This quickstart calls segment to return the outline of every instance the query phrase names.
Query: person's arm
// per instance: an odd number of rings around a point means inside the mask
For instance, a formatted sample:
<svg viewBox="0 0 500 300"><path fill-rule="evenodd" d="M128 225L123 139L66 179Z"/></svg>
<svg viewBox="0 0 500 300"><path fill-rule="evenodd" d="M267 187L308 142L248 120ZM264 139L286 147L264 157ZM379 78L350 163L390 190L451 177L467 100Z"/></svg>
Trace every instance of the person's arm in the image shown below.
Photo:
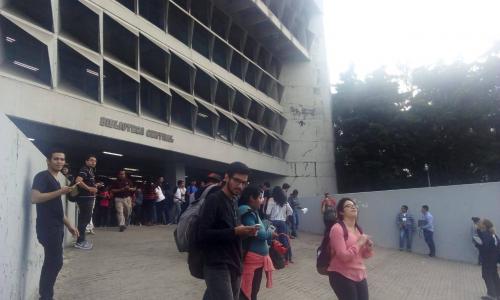
<svg viewBox="0 0 500 300"><path fill-rule="evenodd" d="M31 198L32 204L44 203L56 198L64 194L66 194L72 191L72 187L66 186L63 187L55 191L46 193L42 193L36 189L32 189Z"/></svg>
<svg viewBox="0 0 500 300"><path fill-rule="evenodd" d="M361 256L366 259L372 257L374 253L373 248L373 242L370 240L369 239L361 249Z"/></svg>
<svg viewBox="0 0 500 300"><path fill-rule="evenodd" d="M325 208L326 202L324 199L321 203L321 213L324 214L325 212Z"/></svg>
<svg viewBox="0 0 500 300"><path fill-rule="evenodd" d="M205 201L199 217L199 240L203 242L208 242L212 243L222 241L234 240L237 236L234 228L212 229L213 225L216 221L218 206L218 199L215 197L208 197Z"/></svg>
<svg viewBox="0 0 500 300"><path fill-rule="evenodd" d="M275 205L274 199L271 196L269 199L268 197L267 204L267 208L265 214L269 216L271 214L272 210Z"/></svg>
<svg viewBox="0 0 500 300"><path fill-rule="evenodd" d="M247 226L254 226L260 223L257 223L257 221L255 217L252 213L247 213L242 216L242 225ZM266 240L271 239L272 235L272 233L264 228L263 229L259 229L257 232L257 236L255 238L262 240Z"/></svg>
<svg viewBox="0 0 500 300"><path fill-rule="evenodd" d="M97 192L97 188L86 185L84 181L84 177L86 177L86 175L84 172L80 172L76 179L75 178L75 182L79 184L79 188L80 187L86 190L91 193L95 193L94 194Z"/></svg>
<svg viewBox="0 0 500 300"><path fill-rule="evenodd" d="M288 217L293 215L293 210L288 202L287 204L286 202L286 216Z"/></svg>
<svg viewBox="0 0 500 300"><path fill-rule="evenodd" d="M422 225L422 229L428 229L432 228L433 217L431 215L427 214L424 217L425 221L426 219L426 223L423 227Z"/></svg>
<svg viewBox="0 0 500 300"><path fill-rule="evenodd" d="M63 220L64 224L68 230L73 236L78 238L79 236L79 232L70 222L65 216Z"/></svg>
<svg viewBox="0 0 500 300"><path fill-rule="evenodd" d="M335 257L344 262L348 262L352 260L359 255L362 246L366 241L366 236L361 236L358 241L349 247L347 247L342 227L338 224L335 224L330 232L330 248L335 251Z"/></svg>

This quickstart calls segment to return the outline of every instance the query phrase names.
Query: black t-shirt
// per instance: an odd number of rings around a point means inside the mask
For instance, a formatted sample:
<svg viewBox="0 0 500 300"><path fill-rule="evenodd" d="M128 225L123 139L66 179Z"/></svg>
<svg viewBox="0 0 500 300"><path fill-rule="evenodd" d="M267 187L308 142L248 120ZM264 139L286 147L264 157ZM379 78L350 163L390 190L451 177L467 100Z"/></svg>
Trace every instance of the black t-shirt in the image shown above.
<svg viewBox="0 0 500 300"><path fill-rule="evenodd" d="M36 209L37 213L36 226L37 233L38 235L46 233L50 233L62 231L64 227L64 211L61 196L59 196L42 203L36 203ZM48 170L37 173L33 181L32 189L40 192L41 193L47 193L55 191L61 188L60 184Z"/></svg>
<svg viewBox="0 0 500 300"><path fill-rule="evenodd" d="M87 166L83 166L80 170L78 174L78 176L83 178L83 182L89 187L96 187L96 184L94 172L92 168ZM90 192L85 189L80 187L79 190L79 197L95 197L95 195L90 193Z"/></svg>

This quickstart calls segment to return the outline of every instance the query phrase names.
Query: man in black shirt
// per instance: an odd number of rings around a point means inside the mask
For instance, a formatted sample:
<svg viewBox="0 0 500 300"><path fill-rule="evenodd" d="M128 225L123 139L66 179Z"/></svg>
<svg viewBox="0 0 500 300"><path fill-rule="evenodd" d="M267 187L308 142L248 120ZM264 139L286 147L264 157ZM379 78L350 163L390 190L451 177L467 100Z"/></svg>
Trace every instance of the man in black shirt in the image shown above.
<svg viewBox="0 0 500 300"><path fill-rule="evenodd" d="M75 182L79 183L79 193L76 201L79 209L78 222L79 237L74 246L79 249L88 250L92 249L93 245L85 239L86 227L91 221L95 198L97 191L97 186L96 184L94 170L96 166L97 160L95 155L88 155L84 165L80 170L76 179Z"/></svg>
<svg viewBox="0 0 500 300"><path fill-rule="evenodd" d="M74 187L65 186L61 187L59 182L56 178L63 167L65 162L65 154L60 151L54 151L49 154L47 161L48 170L40 172L34 177L32 188L31 202L36 205L37 216L36 223L36 231L38 240L44 249L44 260L40 276L39 288L40 300L46 300L53 299L55 281L63 264L63 250L62 246L64 234L64 227L65 225L71 234L78 237L78 231L69 221L64 214L61 195L69 193Z"/></svg>
<svg viewBox="0 0 500 300"><path fill-rule="evenodd" d="M203 274L207 287L203 300L239 300L242 268L242 250L241 237L247 237L254 236L259 228L252 226L241 226L237 211L237 198L247 184L249 171L248 167L239 161L230 164L224 178L225 185L221 190L208 196L203 205L200 215L198 238L200 242L204 257L204 265Z"/></svg>

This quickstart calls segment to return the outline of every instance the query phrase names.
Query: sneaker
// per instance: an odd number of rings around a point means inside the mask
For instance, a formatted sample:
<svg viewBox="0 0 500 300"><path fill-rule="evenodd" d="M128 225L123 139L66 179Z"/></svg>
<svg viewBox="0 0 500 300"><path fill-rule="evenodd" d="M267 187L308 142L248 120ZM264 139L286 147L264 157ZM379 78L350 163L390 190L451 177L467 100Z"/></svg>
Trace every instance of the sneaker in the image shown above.
<svg viewBox="0 0 500 300"><path fill-rule="evenodd" d="M91 250L93 248L93 244L92 243L87 241L82 241L84 242L75 243L74 247L83 250Z"/></svg>
<svg viewBox="0 0 500 300"><path fill-rule="evenodd" d="M126 226L122 225L121 225L119 229L120 232L123 232L126 228Z"/></svg>
<svg viewBox="0 0 500 300"><path fill-rule="evenodd" d="M96 234L94 230L95 229L90 229L88 232L89 234L94 235Z"/></svg>

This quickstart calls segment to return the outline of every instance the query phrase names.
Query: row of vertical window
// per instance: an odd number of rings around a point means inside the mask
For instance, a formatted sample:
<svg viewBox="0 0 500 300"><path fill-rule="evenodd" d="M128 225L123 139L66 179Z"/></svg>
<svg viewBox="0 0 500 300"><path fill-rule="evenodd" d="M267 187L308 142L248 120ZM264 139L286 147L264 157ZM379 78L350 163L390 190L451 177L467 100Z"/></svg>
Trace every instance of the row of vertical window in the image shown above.
<svg viewBox="0 0 500 300"><path fill-rule="evenodd" d="M195 68L180 58L166 51L160 51L159 46L144 36L140 35L141 54L140 67L144 72L139 72L122 63L124 58L116 57L100 56L72 40L60 35L57 41L57 54L54 58L49 55L49 46L52 36L13 16L2 14L0 18L0 68L8 73L49 86L56 86L59 90L82 96L168 123L283 158L283 150L287 147L285 142L271 130L282 133L287 120L275 112L235 90L228 84L217 80L207 72ZM255 128L264 128L257 124L262 124L269 131L268 135L258 137L259 143L252 143L253 131L243 125L247 117L255 124ZM170 68L175 76L171 77L171 85L165 84ZM57 77L51 67L53 59L57 59ZM241 121L237 121L230 112L239 115ZM194 91L194 95L184 92L185 88ZM187 82L197 83L192 86L182 86ZM191 80L195 75L197 80Z"/></svg>

